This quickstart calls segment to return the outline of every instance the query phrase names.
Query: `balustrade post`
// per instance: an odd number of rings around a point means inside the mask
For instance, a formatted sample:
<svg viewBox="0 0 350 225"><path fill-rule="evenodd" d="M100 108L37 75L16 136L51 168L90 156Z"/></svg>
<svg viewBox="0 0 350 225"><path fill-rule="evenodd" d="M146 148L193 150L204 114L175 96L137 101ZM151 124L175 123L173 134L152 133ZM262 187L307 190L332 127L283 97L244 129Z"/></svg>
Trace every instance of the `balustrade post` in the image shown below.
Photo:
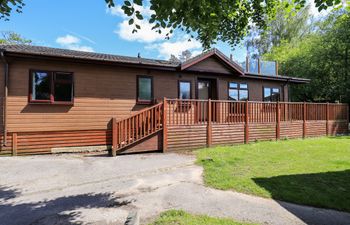
<svg viewBox="0 0 350 225"><path fill-rule="evenodd" d="M17 156L17 133L12 133L12 154L13 156Z"/></svg>
<svg viewBox="0 0 350 225"><path fill-rule="evenodd" d="M246 144L249 143L249 102L247 99L245 106L245 142Z"/></svg>
<svg viewBox="0 0 350 225"><path fill-rule="evenodd" d="M280 138L280 104L278 101L276 104L276 140L279 140Z"/></svg>
<svg viewBox="0 0 350 225"><path fill-rule="evenodd" d="M163 152L167 151L168 146L167 139L168 139L167 137L168 133L167 122L167 101L166 97L164 97L163 102L163 116L162 114L163 118L162 121L163 125L162 123L163 129Z"/></svg>
<svg viewBox="0 0 350 225"><path fill-rule="evenodd" d="M119 133L118 135L117 123L116 118L113 118L112 121L112 148L111 152L113 157L116 157L116 154L118 142L118 137Z"/></svg>
<svg viewBox="0 0 350 225"><path fill-rule="evenodd" d="M303 104L303 138L307 137L306 136L306 122L307 108L306 108L307 106L305 102Z"/></svg>
<svg viewBox="0 0 350 225"><path fill-rule="evenodd" d="M329 104L327 101L326 108L326 136L330 135L329 134Z"/></svg>
<svg viewBox="0 0 350 225"><path fill-rule="evenodd" d="M207 119L207 146L210 147L212 143L212 103L210 98L208 101L207 110L208 114Z"/></svg>

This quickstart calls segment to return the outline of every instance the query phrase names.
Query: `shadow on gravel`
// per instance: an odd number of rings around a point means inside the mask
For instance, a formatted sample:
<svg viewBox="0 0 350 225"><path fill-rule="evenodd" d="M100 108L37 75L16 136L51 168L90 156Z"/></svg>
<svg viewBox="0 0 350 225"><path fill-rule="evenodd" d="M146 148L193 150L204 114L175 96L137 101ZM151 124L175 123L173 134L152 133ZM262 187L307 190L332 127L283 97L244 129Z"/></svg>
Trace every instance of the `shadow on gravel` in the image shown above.
<svg viewBox="0 0 350 225"><path fill-rule="evenodd" d="M253 178L254 182L261 187L262 187L270 193L273 199L299 204L312 206L322 208L327 208L350 212L350 170L345 170L343 171L328 172L320 173L306 174L284 175L274 177L262 178ZM280 205L308 224L314 224L314 218L310 217L311 213L303 207L298 207L294 205L283 202L279 202ZM340 160L334 163L347 163ZM331 217L329 223L324 224L332 224Z"/></svg>
<svg viewBox="0 0 350 225"><path fill-rule="evenodd" d="M21 194L17 191L6 187L0 186L0 224L12 225L17 224L45 225L81 224L75 220L79 215L79 213L73 212L68 213L66 212L81 208L112 208L130 205L131 201L119 201L120 198L114 196L110 193L90 194L86 194L71 196L67 196L45 201L25 203L11 203L12 199Z"/></svg>

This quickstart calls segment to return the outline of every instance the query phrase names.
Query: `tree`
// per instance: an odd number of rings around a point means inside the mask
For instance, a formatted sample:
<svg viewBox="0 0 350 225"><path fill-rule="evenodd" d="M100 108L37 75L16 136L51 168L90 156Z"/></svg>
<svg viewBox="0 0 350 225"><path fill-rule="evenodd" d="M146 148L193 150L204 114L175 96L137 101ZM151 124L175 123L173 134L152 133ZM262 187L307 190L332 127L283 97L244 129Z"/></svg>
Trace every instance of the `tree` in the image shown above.
<svg viewBox="0 0 350 225"><path fill-rule="evenodd" d="M169 39L170 34L176 29L181 29L197 38L202 44L205 50L218 41L222 41L228 43L233 47L238 44L247 33L251 24L261 29L266 29L266 19L274 19L279 1L280 0L225 0L221 1L203 0L149 0L150 8L153 12L148 21L155 26L152 28L161 33L165 31L161 30L167 28L166 35ZM126 15L130 17L129 24L134 26L134 32L140 29L140 25L136 21L145 19L140 11L135 9L135 5L142 6L145 0L125 0L122 8ZM331 6L338 6L342 4L342 0L314 0L315 4L319 11L324 10ZM295 0L284 6L285 7L298 10L306 6L306 0ZM110 8L114 6L114 0L105 0Z"/></svg>
<svg viewBox="0 0 350 225"><path fill-rule="evenodd" d="M183 62L191 58L192 56L192 55L191 51L187 50L183 51L182 51L181 55L179 55L179 59L182 63Z"/></svg>
<svg viewBox="0 0 350 225"><path fill-rule="evenodd" d="M23 0L4 0L0 1L0 19L8 20L13 8L14 8L17 13L21 13L24 6Z"/></svg>
<svg viewBox="0 0 350 225"><path fill-rule="evenodd" d="M171 54L169 61L175 63L180 63L181 62L175 55Z"/></svg>
<svg viewBox="0 0 350 225"><path fill-rule="evenodd" d="M31 44L32 42L32 41L21 36L21 35L11 31L2 31L1 34L2 38L0 38L0 44Z"/></svg>
<svg viewBox="0 0 350 225"><path fill-rule="evenodd" d="M277 12L275 18L267 20L267 29L260 29L256 27L252 27L248 35L245 39L245 45L247 49L247 52L252 53L258 55L262 55L270 51L272 47L277 47L286 42L298 41L303 37L310 34L312 28L313 22L313 17L309 15L310 4L298 11L286 6L289 2L288 0L282 0L276 8Z"/></svg>
<svg viewBox="0 0 350 225"><path fill-rule="evenodd" d="M304 37L297 42L284 43L277 47L273 47L270 53L265 54L263 57L268 60L276 60L280 62L280 70L282 74L292 76L310 78L312 83L305 85L297 85L292 87L292 93L293 101L308 101L331 102L338 101L350 103L350 79L349 75L350 67L349 59L350 45L350 12L341 11L337 11L330 14L325 20L318 23L316 28L311 34Z"/></svg>
<svg viewBox="0 0 350 225"><path fill-rule="evenodd" d="M197 38L206 50L213 44L219 41L228 42L232 47L239 43L246 34L251 24L261 29L266 29L266 18L274 18L279 0L224 0L220 1L206 0L132 0L125 0L122 7L125 14L130 17L129 24L134 26L134 32L141 28L136 20L144 20L144 15L134 6L142 6L144 2L148 2L153 13L148 20L149 24L153 24L153 28L160 33L165 31L161 30L168 27L166 35L169 39L171 33L176 29L181 29ZM0 15L4 18L8 18L14 6L17 12L21 12L23 5L23 0L3 0L0 4ZM319 11L324 10L331 6L338 6L342 4L342 0L314 0L315 4ZM288 4L297 10L305 6L306 0L295 0ZM116 5L114 0L104 0L110 8Z"/></svg>

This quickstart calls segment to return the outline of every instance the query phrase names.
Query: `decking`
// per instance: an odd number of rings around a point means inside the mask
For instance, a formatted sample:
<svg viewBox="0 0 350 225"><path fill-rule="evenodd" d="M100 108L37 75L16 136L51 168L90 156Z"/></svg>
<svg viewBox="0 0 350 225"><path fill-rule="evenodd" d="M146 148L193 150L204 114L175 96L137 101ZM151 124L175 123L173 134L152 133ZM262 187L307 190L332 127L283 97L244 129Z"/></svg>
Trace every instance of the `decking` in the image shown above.
<svg viewBox="0 0 350 225"><path fill-rule="evenodd" d="M131 117L119 121L113 120L113 155L127 150L130 145L137 146L141 150L144 139L154 135L162 142L158 150L168 151L193 149L215 145L240 144L266 140L276 140L290 138L303 138L342 134L348 134L349 115L348 104L279 102L253 102L247 101L243 102L215 100L192 100L164 99L164 101Z"/></svg>

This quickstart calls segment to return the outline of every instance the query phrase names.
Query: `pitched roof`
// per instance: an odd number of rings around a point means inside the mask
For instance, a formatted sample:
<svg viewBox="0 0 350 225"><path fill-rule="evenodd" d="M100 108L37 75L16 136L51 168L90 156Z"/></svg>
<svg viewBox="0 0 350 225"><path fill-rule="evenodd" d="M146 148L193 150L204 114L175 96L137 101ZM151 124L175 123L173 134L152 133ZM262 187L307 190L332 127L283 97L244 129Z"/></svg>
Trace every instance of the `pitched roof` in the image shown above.
<svg viewBox="0 0 350 225"><path fill-rule="evenodd" d="M116 55L99 53L78 51L40 46L26 45L8 45L0 44L0 52L10 53L16 55L39 56L63 58L71 59L88 60L103 62L132 64L136 65L151 66L162 68L167 68L173 70L183 70L212 56L214 56L218 58L230 68L240 73L241 77L251 78L255 79L276 80L298 83L307 83L311 80L308 79L283 76L258 75L244 72L244 69L238 64L231 60L216 48L210 50L181 63L167 60L162 60L133 57Z"/></svg>
<svg viewBox="0 0 350 225"><path fill-rule="evenodd" d="M238 72L242 75L244 74L244 70L240 65L235 62L231 60L225 55L222 52L215 48L214 48L210 50L202 53L186 61L181 64L181 70L183 70L203 60L212 56L214 56L220 59L229 67L234 70Z"/></svg>
<svg viewBox="0 0 350 225"><path fill-rule="evenodd" d="M57 57L70 58L86 60L94 60L108 62L128 63L135 64L139 64L159 66L174 67L178 67L179 65L178 63L174 63L170 61L133 57L99 53L79 51L63 49L47 47L28 45L0 45L0 50L2 50L11 53L15 53L32 55Z"/></svg>

